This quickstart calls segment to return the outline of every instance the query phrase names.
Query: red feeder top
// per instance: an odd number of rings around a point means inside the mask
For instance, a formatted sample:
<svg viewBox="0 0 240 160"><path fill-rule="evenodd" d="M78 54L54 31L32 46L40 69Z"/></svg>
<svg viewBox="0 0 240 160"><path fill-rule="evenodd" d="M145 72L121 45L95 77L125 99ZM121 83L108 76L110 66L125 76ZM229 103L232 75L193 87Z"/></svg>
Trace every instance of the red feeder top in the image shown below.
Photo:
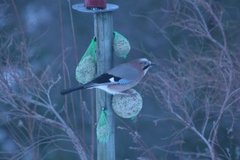
<svg viewBox="0 0 240 160"><path fill-rule="evenodd" d="M106 1L104 0L84 0L84 6L88 9L96 8L101 9L105 9L106 7Z"/></svg>

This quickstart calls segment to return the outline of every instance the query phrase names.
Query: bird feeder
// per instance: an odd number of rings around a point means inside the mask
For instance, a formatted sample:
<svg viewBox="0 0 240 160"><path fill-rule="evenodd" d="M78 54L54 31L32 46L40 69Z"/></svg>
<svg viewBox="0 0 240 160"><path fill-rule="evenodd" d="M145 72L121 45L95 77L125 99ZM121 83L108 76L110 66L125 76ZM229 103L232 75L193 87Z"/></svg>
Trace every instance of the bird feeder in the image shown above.
<svg viewBox="0 0 240 160"><path fill-rule="evenodd" d="M126 90L124 94L118 94L113 96L112 103L113 111L119 116L123 118L133 118L137 116L141 110L142 109L143 101L141 96L136 90L132 89L131 89L127 91Z"/></svg>
<svg viewBox="0 0 240 160"><path fill-rule="evenodd" d="M95 77L95 75L101 75L112 67L112 63L113 54L117 56L122 58L126 58L131 48L128 40L124 36L117 32L113 32L113 20L112 15L113 11L117 10L118 6L114 4L106 4L104 0L85 0L83 4L77 4L73 5L73 9L77 10L77 11L86 13L90 13L94 15L94 37L91 42L85 53L79 63L76 69L76 79L81 83L86 83ZM97 147L97 160L115 160L115 138L114 115L113 111L119 116L123 118L132 118L136 117L141 110L143 104L141 95L135 90L131 89L124 94L116 95L112 96L100 90L96 90L96 119L98 120L96 130L96 135L98 140Z"/></svg>
<svg viewBox="0 0 240 160"><path fill-rule="evenodd" d="M96 53L95 44L96 46L95 38L93 38L89 46L84 54L81 59L76 68L76 73L75 71L76 79L79 83L84 84L92 80L96 75Z"/></svg>
<svg viewBox="0 0 240 160"><path fill-rule="evenodd" d="M130 51L131 47L129 41L124 36L117 32L114 32L113 48L113 51L115 55L121 58L126 58L128 55Z"/></svg>
<svg viewBox="0 0 240 160"><path fill-rule="evenodd" d="M96 75L100 75L112 67L113 39L113 20L112 15L113 11L117 10L118 6L114 4L109 4L102 0L85 0L83 4L76 4L72 6L74 10L81 12L93 14L94 20L94 37L96 37L96 45L95 43L96 51ZM96 119L101 121L98 125L96 135L101 137L102 141L98 141L97 146L97 160L115 160L115 133L114 120L113 116L114 116L111 105L112 105L112 96L100 90L96 90ZM103 107L105 110L103 115ZM107 122L107 127L105 122Z"/></svg>
<svg viewBox="0 0 240 160"><path fill-rule="evenodd" d="M104 0L84 0L84 7L86 7L88 9L95 9L93 8L101 9L105 9L106 7L106 1Z"/></svg>

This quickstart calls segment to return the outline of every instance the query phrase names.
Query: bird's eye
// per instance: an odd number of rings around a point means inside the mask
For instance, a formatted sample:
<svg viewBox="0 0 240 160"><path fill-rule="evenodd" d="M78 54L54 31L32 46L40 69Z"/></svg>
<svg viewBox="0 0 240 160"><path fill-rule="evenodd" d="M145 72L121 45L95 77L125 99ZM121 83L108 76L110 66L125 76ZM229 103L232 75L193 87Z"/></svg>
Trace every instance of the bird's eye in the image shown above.
<svg viewBox="0 0 240 160"><path fill-rule="evenodd" d="M149 64L149 62L148 61L144 61L143 65L146 66L150 65Z"/></svg>
<svg viewBox="0 0 240 160"><path fill-rule="evenodd" d="M143 61L141 62L142 66L148 65L147 64L147 62L145 61Z"/></svg>

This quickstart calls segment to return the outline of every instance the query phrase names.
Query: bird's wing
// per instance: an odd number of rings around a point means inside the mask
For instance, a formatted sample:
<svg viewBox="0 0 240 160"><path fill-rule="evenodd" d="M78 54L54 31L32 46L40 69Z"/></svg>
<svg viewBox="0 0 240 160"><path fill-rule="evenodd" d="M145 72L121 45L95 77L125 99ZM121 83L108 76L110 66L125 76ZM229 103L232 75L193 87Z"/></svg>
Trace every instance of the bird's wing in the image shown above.
<svg viewBox="0 0 240 160"><path fill-rule="evenodd" d="M118 77L122 77L120 78L125 79L135 81L137 77L140 77L141 76L141 72L140 71L136 69L137 68L129 64L122 64L113 68L107 72L108 74L117 76Z"/></svg>
<svg viewBox="0 0 240 160"><path fill-rule="evenodd" d="M124 83L128 83L130 81L128 80L114 75L107 73L105 73L96 78L92 81L90 82L92 83L101 84L114 83L119 84L120 82L120 84Z"/></svg>
<svg viewBox="0 0 240 160"><path fill-rule="evenodd" d="M89 88L94 87L99 85L116 84L127 84L131 82L131 81L124 78L118 77L108 73L105 73L101 75L91 81L84 85L84 88Z"/></svg>

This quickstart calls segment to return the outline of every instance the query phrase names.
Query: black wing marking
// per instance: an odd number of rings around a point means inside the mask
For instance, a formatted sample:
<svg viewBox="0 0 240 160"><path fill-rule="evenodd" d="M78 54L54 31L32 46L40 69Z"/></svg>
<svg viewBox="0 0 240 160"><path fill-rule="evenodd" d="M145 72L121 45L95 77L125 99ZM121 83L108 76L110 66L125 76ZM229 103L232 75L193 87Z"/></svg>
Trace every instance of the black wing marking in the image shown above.
<svg viewBox="0 0 240 160"><path fill-rule="evenodd" d="M95 79L91 81L91 83L100 84L104 83L117 82L123 78L121 78L107 73L105 73L101 75Z"/></svg>
<svg viewBox="0 0 240 160"><path fill-rule="evenodd" d="M152 64L147 64L149 65L144 66L143 70L148 69L151 65Z"/></svg>

